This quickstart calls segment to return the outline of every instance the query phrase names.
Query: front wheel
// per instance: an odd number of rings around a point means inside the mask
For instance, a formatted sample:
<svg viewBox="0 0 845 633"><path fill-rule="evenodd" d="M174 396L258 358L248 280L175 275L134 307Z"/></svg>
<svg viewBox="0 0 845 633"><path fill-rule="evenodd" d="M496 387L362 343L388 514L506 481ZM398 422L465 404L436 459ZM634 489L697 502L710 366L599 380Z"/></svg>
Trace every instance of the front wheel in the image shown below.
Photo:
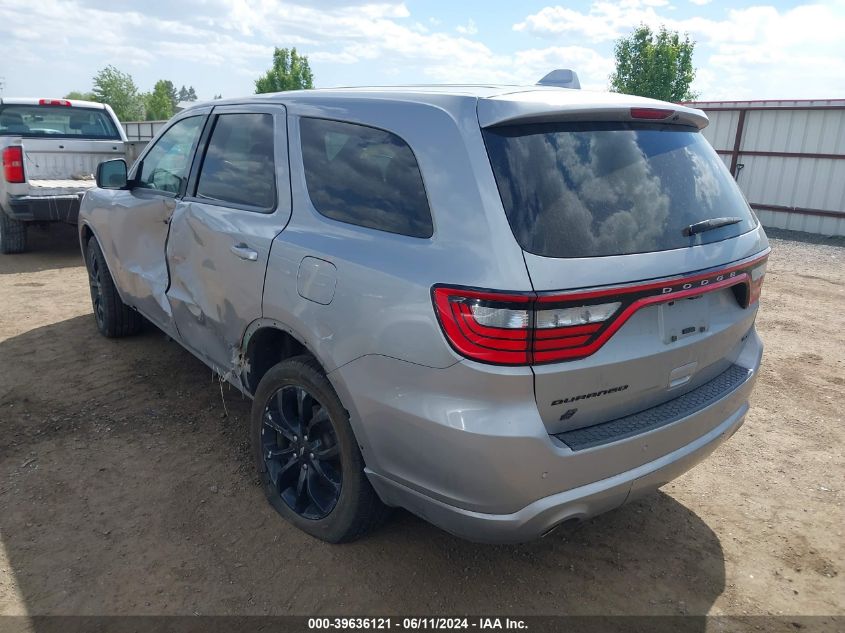
<svg viewBox="0 0 845 633"><path fill-rule="evenodd" d="M108 268L103 254L96 239L92 237L87 243L86 256L86 262L93 310L98 329L105 337L114 338L128 336L139 332L143 326L143 317L136 311L123 303L118 293Z"/></svg>
<svg viewBox="0 0 845 633"><path fill-rule="evenodd" d="M284 361L271 368L260 381L252 406L251 423L253 450L267 499L277 512L300 529L327 542L337 543L355 540L380 523L387 511L364 474L364 463L345 409L318 363L309 356L299 356Z"/></svg>

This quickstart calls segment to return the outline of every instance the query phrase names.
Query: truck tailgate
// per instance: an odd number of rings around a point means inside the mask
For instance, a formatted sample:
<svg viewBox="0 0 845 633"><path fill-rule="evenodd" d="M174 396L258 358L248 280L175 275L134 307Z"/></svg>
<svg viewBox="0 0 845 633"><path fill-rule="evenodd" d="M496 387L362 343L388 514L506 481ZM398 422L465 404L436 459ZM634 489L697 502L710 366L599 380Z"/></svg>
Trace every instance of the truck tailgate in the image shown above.
<svg viewBox="0 0 845 633"><path fill-rule="evenodd" d="M29 180L30 191L30 195L35 196L55 196L77 194L82 194L96 184L93 178L85 178L87 179Z"/></svg>
<svg viewBox="0 0 845 633"><path fill-rule="evenodd" d="M59 139L24 138L22 143L25 155L25 172L29 182L70 180L93 175L99 163L107 160L125 157L124 142L115 140Z"/></svg>

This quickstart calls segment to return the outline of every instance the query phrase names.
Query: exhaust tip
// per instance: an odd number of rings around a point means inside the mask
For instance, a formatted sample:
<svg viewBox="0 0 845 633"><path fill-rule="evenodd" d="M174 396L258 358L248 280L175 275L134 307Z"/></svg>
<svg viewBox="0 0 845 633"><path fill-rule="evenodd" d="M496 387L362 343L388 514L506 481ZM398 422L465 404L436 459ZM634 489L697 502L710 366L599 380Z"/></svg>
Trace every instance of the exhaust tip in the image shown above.
<svg viewBox="0 0 845 633"><path fill-rule="evenodd" d="M571 517L554 525L544 532L541 536L541 538L545 538L555 532L562 527L572 528L580 524L583 519L579 517Z"/></svg>

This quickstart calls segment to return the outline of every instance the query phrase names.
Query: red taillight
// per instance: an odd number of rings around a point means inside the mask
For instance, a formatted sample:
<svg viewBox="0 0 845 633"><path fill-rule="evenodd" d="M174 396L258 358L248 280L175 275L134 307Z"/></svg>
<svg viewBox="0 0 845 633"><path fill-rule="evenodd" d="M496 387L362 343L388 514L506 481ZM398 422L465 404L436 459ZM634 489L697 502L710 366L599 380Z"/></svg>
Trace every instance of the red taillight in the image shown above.
<svg viewBox="0 0 845 633"><path fill-rule="evenodd" d="M752 305L758 301L761 295L761 292L767 265L765 261L762 264L750 270L749 297L748 304Z"/></svg>
<svg viewBox="0 0 845 633"><path fill-rule="evenodd" d="M673 110L650 108L630 108L630 116L635 119L658 120L662 120L670 117L676 112Z"/></svg>
<svg viewBox="0 0 845 633"><path fill-rule="evenodd" d="M611 310L597 313L597 317L589 312L591 305L567 306L562 308L544 303L546 297L539 298L533 293L521 294L479 291L435 286L433 293L435 306L445 334L456 351L469 358L483 362L508 365L523 365L568 359L579 354L578 349L586 345L621 304L615 301Z"/></svg>
<svg viewBox="0 0 845 633"><path fill-rule="evenodd" d="M24 169L23 152L21 146L10 146L3 149L2 155L2 159L4 179L9 183L25 183Z"/></svg>
<svg viewBox="0 0 845 633"><path fill-rule="evenodd" d="M450 343L461 354L472 359L495 364L521 365L530 364L529 347L529 312L533 296L526 294L510 294L491 292L482 292L435 286L433 293L434 303L443 329Z"/></svg>
<svg viewBox="0 0 845 633"><path fill-rule="evenodd" d="M714 291L734 287L738 289L737 299L744 308L754 304L758 300L765 270L768 254L747 263L705 273L619 287L559 293L510 293L437 286L433 287L433 299L437 315L447 339L457 352L470 359L492 364L513 365L539 364L581 359L598 351L635 312L646 306L692 297Z"/></svg>
<svg viewBox="0 0 845 633"><path fill-rule="evenodd" d="M69 100L61 99L39 99L39 105L54 106L62 106L71 107L72 105Z"/></svg>

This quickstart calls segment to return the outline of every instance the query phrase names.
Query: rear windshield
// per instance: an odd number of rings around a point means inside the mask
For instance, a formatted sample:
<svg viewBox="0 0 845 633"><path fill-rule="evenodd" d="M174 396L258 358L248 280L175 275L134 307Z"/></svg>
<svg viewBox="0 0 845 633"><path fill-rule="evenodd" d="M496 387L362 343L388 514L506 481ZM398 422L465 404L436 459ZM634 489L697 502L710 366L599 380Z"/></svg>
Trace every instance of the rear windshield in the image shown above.
<svg viewBox="0 0 845 633"><path fill-rule="evenodd" d="M11 135L29 138L51 137L120 140L120 136L112 120L104 110L69 106L11 105L0 105L0 135Z"/></svg>
<svg viewBox="0 0 845 633"><path fill-rule="evenodd" d="M714 150L696 128L659 124L603 122L599 123L563 123L508 126L484 129L484 138L502 201L513 233L524 250L537 255L562 258L604 256L666 250L727 239L751 230L757 223L736 184ZM741 218L741 222L687 237L684 228L704 220L725 217Z"/></svg>

